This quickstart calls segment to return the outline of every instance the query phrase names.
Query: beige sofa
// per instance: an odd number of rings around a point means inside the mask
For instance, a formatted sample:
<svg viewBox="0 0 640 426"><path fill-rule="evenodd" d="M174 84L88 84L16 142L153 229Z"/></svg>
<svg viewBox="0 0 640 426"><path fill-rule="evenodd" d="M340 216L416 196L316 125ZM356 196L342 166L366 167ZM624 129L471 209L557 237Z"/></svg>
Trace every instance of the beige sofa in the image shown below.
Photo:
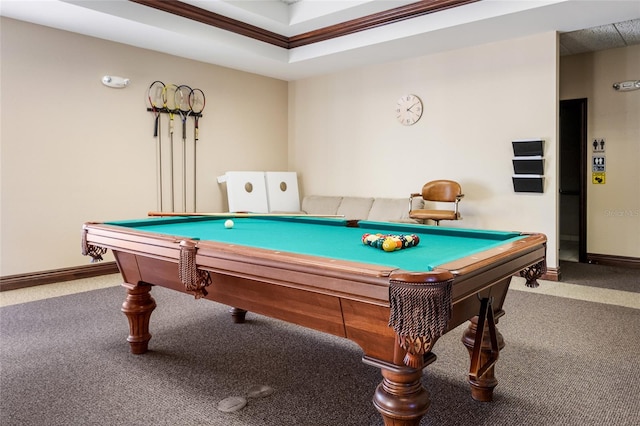
<svg viewBox="0 0 640 426"><path fill-rule="evenodd" d="M325 215L341 215L350 220L361 220L416 223L420 222L410 218L408 214L410 209L409 202L409 197L403 198L379 198L363 197L341 196L328 196L308 195L303 198L301 206L302 213L308 214ZM423 208L421 198L417 197L413 201L412 209L416 209Z"/></svg>

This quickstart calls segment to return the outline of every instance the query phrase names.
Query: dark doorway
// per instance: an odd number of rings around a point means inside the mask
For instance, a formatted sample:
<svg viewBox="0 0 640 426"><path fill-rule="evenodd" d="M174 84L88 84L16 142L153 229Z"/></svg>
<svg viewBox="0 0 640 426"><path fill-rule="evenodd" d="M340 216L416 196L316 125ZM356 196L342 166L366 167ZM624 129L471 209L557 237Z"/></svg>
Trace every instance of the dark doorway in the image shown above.
<svg viewBox="0 0 640 426"><path fill-rule="evenodd" d="M587 172L587 99L575 99L560 101L560 137L559 146L560 157L559 186L560 190L559 203L559 229L560 239L559 244L561 260L587 263L586 244L586 194Z"/></svg>

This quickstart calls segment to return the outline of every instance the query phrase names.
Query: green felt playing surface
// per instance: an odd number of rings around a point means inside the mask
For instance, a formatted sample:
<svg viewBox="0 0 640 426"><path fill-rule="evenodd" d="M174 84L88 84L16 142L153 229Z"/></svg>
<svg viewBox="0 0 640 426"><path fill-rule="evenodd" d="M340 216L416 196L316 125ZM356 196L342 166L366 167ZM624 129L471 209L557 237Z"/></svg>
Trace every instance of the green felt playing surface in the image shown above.
<svg viewBox="0 0 640 426"><path fill-rule="evenodd" d="M428 271L438 266L525 237L516 232L488 231L381 222L359 222L359 227L347 227L347 221L339 219L296 217L232 217L234 227L229 229L223 225L229 217L171 217L112 222L106 224L121 226L141 231L194 239L207 240L272 250L386 266L411 271ZM389 252L362 244L362 237L364 233L378 234L417 234L421 240L417 246Z"/></svg>

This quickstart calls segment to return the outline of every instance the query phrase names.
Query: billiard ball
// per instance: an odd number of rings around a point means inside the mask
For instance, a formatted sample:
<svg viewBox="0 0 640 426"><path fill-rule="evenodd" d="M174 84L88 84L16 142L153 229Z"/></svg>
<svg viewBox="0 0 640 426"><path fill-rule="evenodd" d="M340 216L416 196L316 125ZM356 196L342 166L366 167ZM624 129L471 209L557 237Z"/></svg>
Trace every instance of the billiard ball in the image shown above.
<svg viewBox="0 0 640 426"><path fill-rule="evenodd" d="M396 241L392 238L387 238L383 240L382 248L383 250L389 252L396 250L397 246Z"/></svg>
<svg viewBox="0 0 640 426"><path fill-rule="evenodd" d="M230 219L229 219L224 222L225 229L226 228L228 229L233 228L234 224L234 222Z"/></svg>

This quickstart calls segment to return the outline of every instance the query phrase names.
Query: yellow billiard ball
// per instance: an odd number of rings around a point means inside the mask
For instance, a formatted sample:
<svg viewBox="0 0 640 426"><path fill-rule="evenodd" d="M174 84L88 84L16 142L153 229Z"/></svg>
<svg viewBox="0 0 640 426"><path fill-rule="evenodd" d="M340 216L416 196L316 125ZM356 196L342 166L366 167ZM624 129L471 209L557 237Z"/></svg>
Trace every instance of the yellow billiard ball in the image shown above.
<svg viewBox="0 0 640 426"><path fill-rule="evenodd" d="M224 222L224 224L225 228L229 229L233 228L234 224L234 222L230 219L229 219Z"/></svg>
<svg viewBox="0 0 640 426"><path fill-rule="evenodd" d="M389 252L396 250L397 246L397 244L395 240L391 238L386 238L383 243L382 246L383 250Z"/></svg>

